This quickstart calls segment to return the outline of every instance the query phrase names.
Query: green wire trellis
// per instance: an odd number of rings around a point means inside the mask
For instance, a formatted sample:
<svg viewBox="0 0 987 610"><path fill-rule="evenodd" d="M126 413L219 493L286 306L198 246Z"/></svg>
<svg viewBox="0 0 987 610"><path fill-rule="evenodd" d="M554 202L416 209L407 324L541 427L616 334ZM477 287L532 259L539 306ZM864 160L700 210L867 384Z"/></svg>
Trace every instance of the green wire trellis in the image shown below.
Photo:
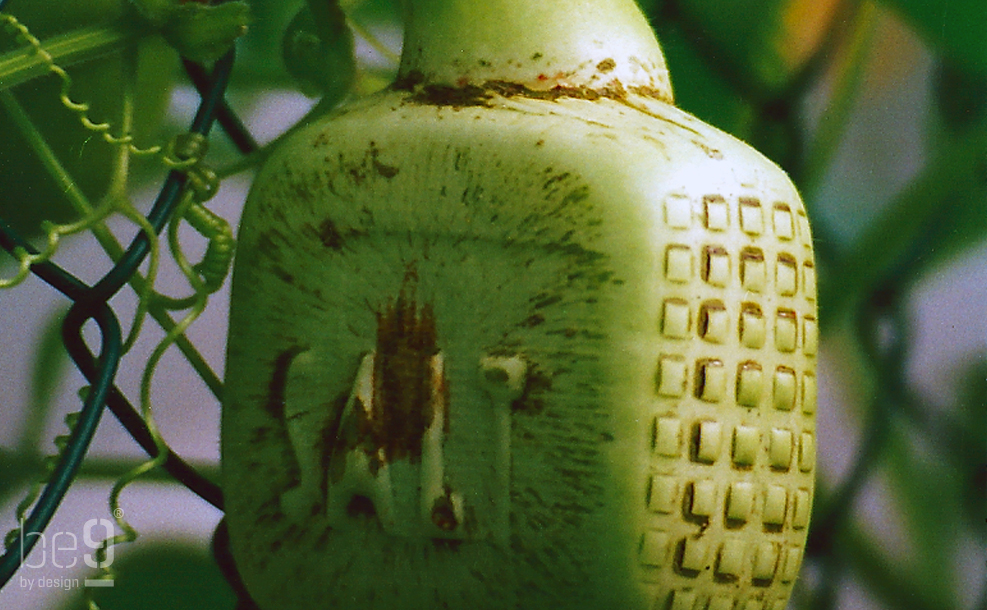
<svg viewBox="0 0 987 610"><path fill-rule="evenodd" d="M63 323L63 339L69 354L91 385L82 410L50 479L31 513L21 526L21 535L16 537L0 561L0 587L7 583L38 539L34 534L44 530L72 482L86 453L105 405L109 405L112 411L151 457L158 457L159 451L144 421L113 384L123 346L119 323L106 302L124 286L149 253L150 237L141 230L115 266L94 285L88 286L50 261L31 264L32 272L71 300L72 305ZM189 132L206 137L218 113L227 130L236 134L234 140L249 150L252 141L229 111L217 111L225 106L223 97L233 63L232 50L216 64ZM147 218L156 235L171 217L188 182L187 174L179 170L172 170ZM164 467L193 491L218 508L222 506L221 494L216 486L193 470L169 450L163 460ZM0 243L10 254L21 252L38 253L0 218ZM82 325L89 320L96 321L102 335L99 358L92 354L82 337ZM197 85L205 85L201 68L190 67Z"/></svg>

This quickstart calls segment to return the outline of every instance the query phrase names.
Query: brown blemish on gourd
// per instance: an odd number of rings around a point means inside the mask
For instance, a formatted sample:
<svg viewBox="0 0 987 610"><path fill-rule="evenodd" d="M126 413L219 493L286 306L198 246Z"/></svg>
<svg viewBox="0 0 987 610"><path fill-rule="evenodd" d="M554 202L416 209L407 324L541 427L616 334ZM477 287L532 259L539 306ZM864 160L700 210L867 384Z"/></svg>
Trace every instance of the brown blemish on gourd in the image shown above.
<svg viewBox="0 0 987 610"><path fill-rule="evenodd" d="M627 103L628 91L619 80L613 79L601 87L557 85L547 89L535 89L521 83L499 80L489 80L480 85L470 84L466 82L454 85L444 84L425 84L422 74L412 72L397 80L392 86L393 90L411 92L410 101L418 104L457 108L491 106L494 97L510 98L515 97L553 101L565 98L592 101L600 99L609 99ZM667 96L656 88L635 86L630 88L630 93L668 102ZM602 60L597 67L603 75L617 67L613 60Z"/></svg>
<svg viewBox="0 0 987 610"><path fill-rule="evenodd" d="M377 147L375 142L370 142L369 155L372 166L378 175L387 179L392 178L398 174L400 170L398 167L385 164L379 160L380 151Z"/></svg>
<svg viewBox="0 0 987 610"><path fill-rule="evenodd" d="M433 396L436 390L433 386L432 359L438 352L435 320L432 308L429 304L419 306L415 292L416 273L411 269L406 275L396 300L377 313L376 354L373 373L373 407L370 417L361 423L369 448L382 451L384 459L389 462L404 458L416 464L421 458L423 434L432 422L434 415Z"/></svg>
<svg viewBox="0 0 987 610"><path fill-rule="evenodd" d="M336 251L341 250L343 238L339 230L333 221L327 218L321 223L317 232L321 243L328 248Z"/></svg>
<svg viewBox="0 0 987 610"><path fill-rule="evenodd" d="M367 150L358 162L347 162L340 154L339 163L341 169L345 171L356 186L362 186L364 182L377 176L387 179L395 177L400 171L399 167L383 163L380 158L381 152L376 143L371 141ZM326 157L326 163L331 162L330 158Z"/></svg>
<svg viewBox="0 0 987 610"><path fill-rule="evenodd" d="M431 519L434 525L443 531L448 532L455 530L460 525L456 517L453 503L451 497L451 491L446 487L445 494L436 498L431 509Z"/></svg>
<svg viewBox="0 0 987 610"><path fill-rule="evenodd" d="M268 385L268 399L265 406L267 413L276 420L281 422L284 418L285 404L285 393L288 371L293 360L306 349L299 346L293 346L281 352L275 360L271 378Z"/></svg>
<svg viewBox="0 0 987 610"><path fill-rule="evenodd" d="M343 249L347 241L352 238L365 236L367 232L351 228L342 228L330 218L326 218L316 227L313 225L308 225L306 229L308 232L313 233L322 245L327 248L334 251L339 251Z"/></svg>
<svg viewBox="0 0 987 610"><path fill-rule="evenodd" d="M536 413L544 410L544 395L552 389L552 380L546 373L535 366L533 366L526 377L521 393L511 404L511 411L516 412Z"/></svg>

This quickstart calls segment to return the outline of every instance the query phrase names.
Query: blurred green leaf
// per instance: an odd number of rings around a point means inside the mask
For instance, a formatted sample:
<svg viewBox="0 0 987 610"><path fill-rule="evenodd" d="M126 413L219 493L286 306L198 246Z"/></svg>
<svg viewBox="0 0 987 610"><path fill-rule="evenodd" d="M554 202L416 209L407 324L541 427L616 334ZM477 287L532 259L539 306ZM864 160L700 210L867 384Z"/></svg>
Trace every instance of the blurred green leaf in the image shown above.
<svg viewBox="0 0 987 610"><path fill-rule="evenodd" d="M162 27L162 33L165 38L182 56L194 61L203 63L212 62L226 53L232 46L235 40L244 34L250 21L250 7L246 2L239 0L216 5L208 5L195 2L183 2L177 5L177 10Z"/></svg>
<svg viewBox="0 0 987 610"><path fill-rule="evenodd" d="M315 0L301 9L289 25L283 39L282 52L287 71L299 82L302 91L311 97L322 96L325 101L338 101L349 91L353 84L356 68L353 36L346 23L346 17L339 5L329 0Z"/></svg>
<svg viewBox="0 0 987 610"><path fill-rule="evenodd" d="M96 589L92 595L102 610L129 610L135 608L146 610L233 610L237 600L212 558L206 552L172 543L143 543L139 541L131 545L115 547L116 557L112 567L115 573L113 587ZM87 607L80 594L64 610L75 610Z"/></svg>
<svg viewBox="0 0 987 610"><path fill-rule="evenodd" d="M944 54L974 70L987 73L987 4L984 0L885 0L888 4L900 11L913 27Z"/></svg>
<svg viewBox="0 0 987 610"><path fill-rule="evenodd" d="M898 553L889 549L887 543L856 522L840 530L834 547L835 552L839 554L839 559L852 574L853 580L864 585L868 596L881 605L876 607L913 610L957 610L953 607L942 606L926 587L926 581L907 568Z"/></svg>
<svg viewBox="0 0 987 610"><path fill-rule="evenodd" d="M923 595L937 608L957 608L956 587L959 581L952 561L959 537L959 520L945 516L961 514L960 500L963 482L960 473L947 462L919 457L916 441L909 441L899 428L890 435L885 458L889 466L888 471L892 484L891 501L896 504L905 523L914 552L909 570L923 591Z"/></svg>
<svg viewBox="0 0 987 610"><path fill-rule="evenodd" d="M912 278L987 236L987 124L982 124L942 144L920 174L884 210L867 228L842 258L842 263L829 275L839 280L833 290L821 290L820 309L835 317L839 311L853 310L859 299L891 277Z"/></svg>
<svg viewBox="0 0 987 610"><path fill-rule="evenodd" d="M954 61L947 60L941 61L937 68L934 89L937 106L944 125L952 134L958 134L975 127L987 117L987 71L982 72L972 71Z"/></svg>
<svg viewBox="0 0 987 610"><path fill-rule="evenodd" d="M236 70L241 82L246 77L254 81L257 86L270 87L289 83L289 76L285 70L280 53L277 52L289 23L304 5L305 0L250 0L251 9L253 20L245 35L238 42L237 65Z"/></svg>
<svg viewBox="0 0 987 610"><path fill-rule="evenodd" d="M695 41L675 24L666 24L656 28L671 75L676 105L709 123L742 139L749 137L754 113L753 107L742 98L721 75L714 71L697 51Z"/></svg>
<svg viewBox="0 0 987 610"><path fill-rule="evenodd" d="M987 403L987 354L981 354L970 366L960 385L961 393L958 402L962 433L954 449L955 466L961 474L962 479L961 494L969 524L979 535L982 543L987 543L987 523L984 512L987 505L987 434L983 434L987 426L987 413L984 408Z"/></svg>
<svg viewBox="0 0 987 610"><path fill-rule="evenodd" d="M57 391L68 369L69 359L62 341L62 321L66 310L60 308L49 320L43 332L34 346L35 351L31 383L31 403L28 412L27 420L22 436L22 441L28 444L25 448L32 449L37 445L52 408L58 395Z"/></svg>
<svg viewBox="0 0 987 610"><path fill-rule="evenodd" d="M716 58L719 65L735 73L735 81L745 87L747 96L756 99L772 99L781 94L802 72L822 47L831 29L843 10L844 0L720 0L716 2L705 0L680 0L676 3L686 30L702 32L708 46L705 53Z"/></svg>
<svg viewBox="0 0 987 610"><path fill-rule="evenodd" d="M31 117L33 124L84 194L94 202L104 195L110 180L116 150L96 134L83 128L77 115L65 108L59 100L61 82L53 76L44 76L14 87L12 91ZM48 219L60 224L77 220L78 216L64 196L62 187L50 178L45 168L7 114L0 109L0 162L6 186L0 202L0 213L14 229L26 236L38 235L41 221ZM74 33L83 33L95 28L119 25L128 13L129 0L75 0L60 2L56 11L44 0L17 0L6 9L44 43L52 37L61 36L60 40L70 39ZM158 38L150 38L128 52L139 52L133 132L141 143L154 136L166 109L168 94L176 73L177 59ZM108 121L117 128L122 107L121 84L126 72L123 54L118 52L73 65L67 69L73 81L69 96L75 101L91 105L89 115L94 122ZM0 29L0 52L24 49L26 44Z"/></svg>

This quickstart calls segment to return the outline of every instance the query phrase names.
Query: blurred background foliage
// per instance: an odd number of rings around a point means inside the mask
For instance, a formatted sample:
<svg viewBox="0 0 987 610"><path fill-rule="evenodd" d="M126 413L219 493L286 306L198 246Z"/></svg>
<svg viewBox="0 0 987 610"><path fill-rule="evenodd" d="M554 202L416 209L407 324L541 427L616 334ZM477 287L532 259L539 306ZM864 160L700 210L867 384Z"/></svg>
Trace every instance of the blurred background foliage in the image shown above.
<svg viewBox="0 0 987 610"><path fill-rule="evenodd" d="M821 448L822 471L809 549L792 608L872 608L932 610L987 610L985 550L987 544L987 335L974 339L952 371L934 370L922 373L937 379L938 396L919 390L913 363L922 359L915 309L921 287L963 257L975 256L973 280L984 277L987 219L987 2L976 0L638 0L663 42L679 106L759 148L789 172L806 199L817 243L826 374L821 404L840 412L840 423L821 419L820 427L834 426ZM217 135L211 156L223 178L249 172L291 124L327 112L343 100L385 88L396 71L401 22L396 0L250 0L250 27L240 39L230 102L244 116L284 95L311 99L252 155L240 157ZM91 103L93 118L125 116L121 86L133 88L132 128L139 141L157 142L184 120L173 117L177 92L190 90L176 50L203 49L196 26L153 17L169 0L64 0L55 10L44 0L12 0L6 8L71 64L74 96ZM58 81L23 68L24 44L10 35L0 35L0 91L23 107L34 130L17 120L7 96L0 107L0 215L26 235L40 236L44 219L67 222L76 216L44 155L54 155L80 190L92 201L111 196L120 156L94 139L58 101ZM139 542L118 561L118 587L97 598L103 608L234 608L235 598L204 549ZM69 369L56 332L60 311L30 345L0 344L36 364L21 405L4 399L2 417L24 408L17 440L0 448L0 499L16 504L27 482L37 479L51 446L46 423L62 417L55 395ZM138 458L92 458L83 470L83 480L110 482ZM126 166L131 193L160 181L160 171L138 159ZM987 317L987 303L976 298L959 306L973 313L956 323ZM903 82L919 98L905 113L891 100L904 95ZM0 294L0 307L18 297L17 289ZM67 596L65 608L80 607L82 596ZM40 137L50 147L47 154L28 141ZM215 460L200 465L215 477ZM876 486L884 500L867 500ZM863 158L868 167L846 169Z"/></svg>

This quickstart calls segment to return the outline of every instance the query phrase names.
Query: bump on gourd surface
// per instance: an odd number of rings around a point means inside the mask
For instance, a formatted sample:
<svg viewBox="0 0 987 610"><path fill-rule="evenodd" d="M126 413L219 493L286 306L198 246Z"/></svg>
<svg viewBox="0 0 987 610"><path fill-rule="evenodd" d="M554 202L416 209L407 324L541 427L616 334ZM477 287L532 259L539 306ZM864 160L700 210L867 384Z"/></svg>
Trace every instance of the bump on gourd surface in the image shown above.
<svg viewBox="0 0 987 610"><path fill-rule="evenodd" d="M262 608L690 608L698 602L725 609L738 600L783 608L800 562L811 499L814 452L816 317L811 239L801 202L787 178L757 153L672 107L645 97L537 99L490 90L479 105L434 104L412 91L393 91L353 104L299 133L265 164L245 209L234 281L223 432L224 475L233 552L249 589ZM401 422L393 446L373 440L396 421Z"/></svg>

